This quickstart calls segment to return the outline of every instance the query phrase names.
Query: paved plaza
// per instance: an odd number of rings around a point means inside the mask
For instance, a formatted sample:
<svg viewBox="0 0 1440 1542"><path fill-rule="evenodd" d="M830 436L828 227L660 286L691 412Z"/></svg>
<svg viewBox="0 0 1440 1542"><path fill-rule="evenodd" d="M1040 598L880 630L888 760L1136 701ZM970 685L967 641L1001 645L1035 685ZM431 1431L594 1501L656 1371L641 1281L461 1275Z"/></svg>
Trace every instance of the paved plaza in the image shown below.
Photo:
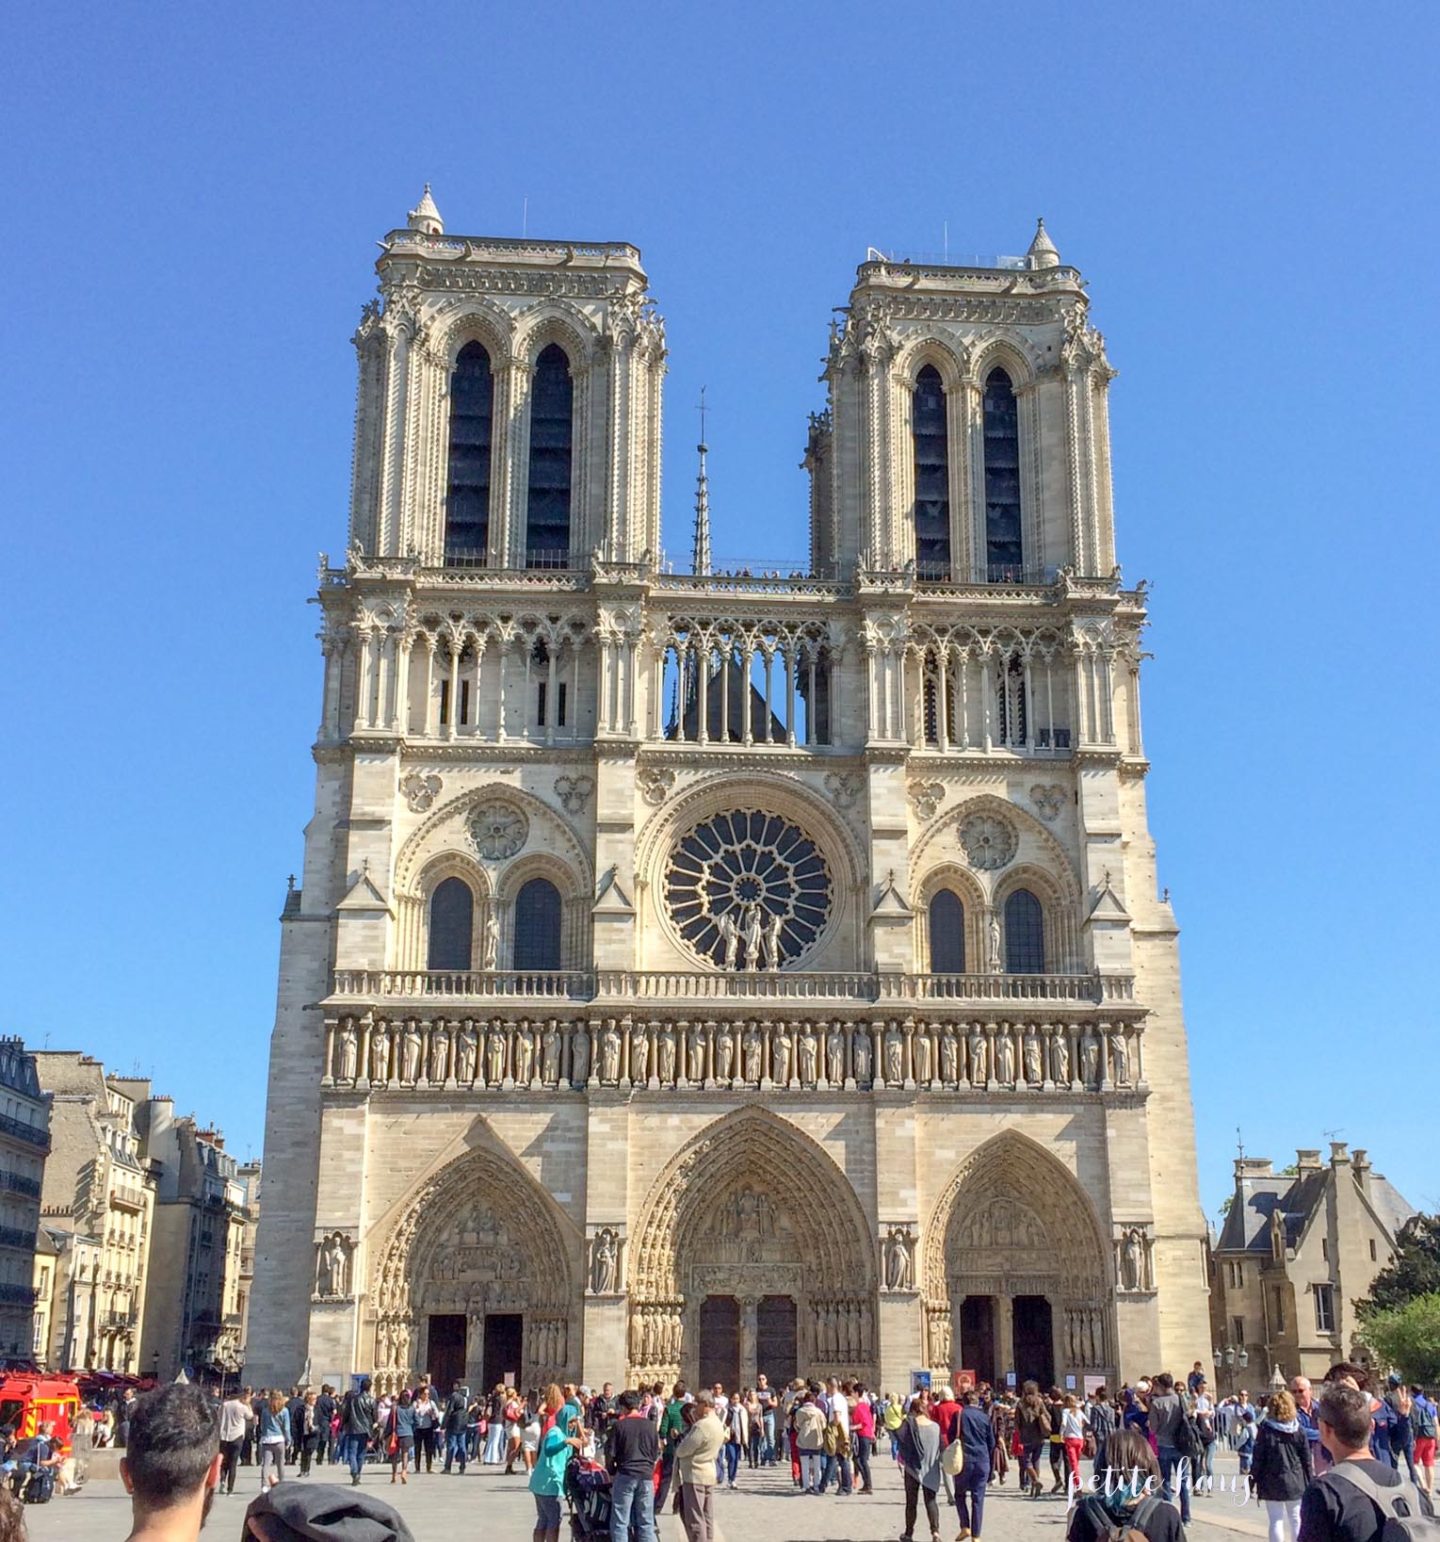
<svg viewBox="0 0 1440 1542"><path fill-rule="evenodd" d="M740 1471L741 1489L716 1495L722 1542L882 1542L899 1536L903 1520L903 1491L896 1466L888 1458L874 1462L875 1495L803 1497L791 1488L787 1468ZM534 1508L521 1477L504 1478L498 1469L471 1467L465 1477L413 1477L407 1487L390 1487L386 1474L366 1472L364 1489L391 1501L406 1518L418 1542L465 1542L483 1534L486 1542L530 1538ZM27 1512L31 1542L121 1542L130 1529L129 1503L117 1479L91 1482L79 1495ZM991 1542L1061 1542L1067 1508L1059 1498L1028 1502L1018 1496L1013 1468L1006 1486L989 1491L984 1535ZM1263 1514L1253 1503L1238 1506L1232 1493L1197 1501L1195 1520L1187 1533L1193 1542L1222 1542L1237 1535L1263 1537L1266 1533ZM257 1491L255 1469L242 1469L244 1488L217 1499L205 1532L206 1538L239 1539L244 1508ZM678 1517L665 1517L659 1530L663 1542L684 1542ZM942 1507L942 1536L949 1542L957 1529L954 1509ZM1233 1457L1220 1462L1221 1481L1228 1487L1236 1474ZM923 1518L916 1535L924 1542Z"/></svg>

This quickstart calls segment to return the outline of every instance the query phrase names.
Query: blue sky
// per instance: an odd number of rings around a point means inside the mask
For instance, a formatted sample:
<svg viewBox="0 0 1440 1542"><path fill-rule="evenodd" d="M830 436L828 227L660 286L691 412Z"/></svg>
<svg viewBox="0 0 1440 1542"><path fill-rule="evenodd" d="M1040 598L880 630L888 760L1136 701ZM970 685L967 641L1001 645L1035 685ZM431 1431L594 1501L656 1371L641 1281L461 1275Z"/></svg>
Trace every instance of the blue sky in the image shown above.
<svg viewBox="0 0 1440 1542"><path fill-rule="evenodd" d="M668 328L666 539L686 549L698 388L708 384L716 557L804 559L806 484L798 466L829 319L868 248L1022 252L1038 215L1087 278L1119 377L1111 391L1119 537L1127 577L1154 583L1145 718L1160 872L1179 913L1205 1205L1212 1214L1227 1189L1238 1125L1248 1151L1285 1161L1338 1130L1418 1203L1440 1208L1430 1120L1437 1017L1417 978L1437 932L1435 608L1430 589L1435 504L1436 12L1418 5L1016 6L412 4L31 6L13 14L0 64L0 128L10 247L0 391L10 783L5 895L5 1029L152 1073L182 1108L219 1121L238 1152L259 1151L281 901L310 810L320 674L311 591L317 549L343 550L354 382L350 333L373 284L374 244L429 182L453 231L543 235L639 244Z"/></svg>

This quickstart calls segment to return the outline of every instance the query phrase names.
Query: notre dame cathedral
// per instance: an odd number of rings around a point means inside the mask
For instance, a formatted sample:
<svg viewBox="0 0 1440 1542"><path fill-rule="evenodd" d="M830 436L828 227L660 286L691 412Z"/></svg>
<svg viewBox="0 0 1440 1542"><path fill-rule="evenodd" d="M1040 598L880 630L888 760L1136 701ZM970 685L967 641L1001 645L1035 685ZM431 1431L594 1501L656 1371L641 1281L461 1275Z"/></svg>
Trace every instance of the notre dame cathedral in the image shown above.
<svg viewBox="0 0 1440 1542"><path fill-rule="evenodd" d="M1112 373L1082 280L1040 227L1026 255L971 267L866 260L828 342L825 404L803 425L811 501L809 557L790 574L712 570L703 458L689 572L661 558L662 325L634 246L450 236L428 192L378 257L379 295L362 314L348 552L317 576L324 672L303 877L284 905L277 1021L272 1041L251 1379L451 1378L724 1381L846 1371L899 1390L915 1371L1113 1380L1208 1356L1205 1277L1175 919L1158 889L1146 811L1139 686L1145 591L1123 583L1114 547L1107 400Z"/></svg>

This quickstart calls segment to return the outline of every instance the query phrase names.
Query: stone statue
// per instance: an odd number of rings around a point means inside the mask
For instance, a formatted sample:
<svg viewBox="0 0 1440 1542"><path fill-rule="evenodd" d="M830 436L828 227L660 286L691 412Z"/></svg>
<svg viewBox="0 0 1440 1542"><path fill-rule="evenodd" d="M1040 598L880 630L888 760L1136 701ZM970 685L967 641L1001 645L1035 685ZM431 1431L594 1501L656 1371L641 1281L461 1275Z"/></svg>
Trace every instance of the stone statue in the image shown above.
<svg viewBox="0 0 1440 1542"><path fill-rule="evenodd" d="M499 919L492 901L487 907L482 936L482 969L486 971L494 971L497 967L500 932Z"/></svg>
<svg viewBox="0 0 1440 1542"><path fill-rule="evenodd" d="M339 1233L334 1233L320 1241L317 1251L317 1295L325 1299L343 1298L347 1294L348 1250L346 1239Z"/></svg>
<svg viewBox="0 0 1440 1542"><path fill-rule="evenodd" d="M383 1023L378 1023L372 1028L370 1044L370 1082L375 1083L384 1083L388 1080L390 1039L388 1027Z"/></svg>
<svg viewBox="0 0 1440 1542"><path fill-rule="evenodd" d="M1001 1085L1010 1086L1015 1082L1015 1068L1013 1036L1008 1026L1001 1028L995 1040L995 1078Z"/></svg>
<svg viewBox="0 0 1440 1542"><path fill-rule="evenodd" d="M340 1030L337 1080L353 1083L357 1075L358 1049L358 1033L353 1020L347 1020Z"/></svg>
<svg viewBox="0 0 1440 1542"><path fill-rule="evenodd" d="M865 1026L856 1027L852 1035L852 1063L855 1079L858 1085L865 1086L872 1082L872 1042L870 1032Z"/></svg>
<svg viewBox="0 0 1440 1542"><path fill-rule="evenodd" d="M439 1086L445 1082L449 1067L451 1030L442 1020L431 1027L429 1049L428 1079L432 1085Z"/></svg>
<svg viewBox="0 0 1440 1542"><path fill-rule="evenodd" d="M615 1018L605 1019L600 1040L600 1081L606 1085L618 1085L620 1061L621 1037Z"/></svg>
<svg viewBox="0 0 1440 1542"><path fill-rule="evenodd" d="M1110 1044L1113 1080L1115 1085L1120 1086L1128 1085L1130 1081L1130 1069L1128 1040L1123 1029L1117 1028L1110 1035Z"/></svg>
<svg viewBox="0 0 1440 1542"><path fill-rule="evenodd" d="M618 1236L612 1228L604 1228L595 1236L592 1246L592 1258L591 1277L592 1289L595 1294L612 1294L618 1290Z"/></svg>
<svg viewBox="0 0 1440 1542"><path fill-rule="evenodd" d="M777 1025L773 1032L772 1053L773 1079L777 1086L784 1087L788 1086L791 1078L791 1042L790 1031L787 1025Z"/></svg>
<svg viewBox="0 0 1440 1542"><path fill-rule="evenodd" d="M818 1079L818 1040L812 1024L806 1022L801 1030L798 1051L799 1077L802 1086L814 1086Z"/></svg>
<svg viewBox="0 0 1440 1542"><path fill-rule="evenodd" d="M1063 1028L1058 1028L1051 1033L1050 1046L1051 1080L1058 1086L1068 1085L1070 1081L1069 1051L1068 1042Z"/></svg>
<svg viewBox="0 0 1440 1542"><path fill-rule="evenodd" d="M1143 1234L1138 1229L1132 1227L1125 1232L1121 1246L1122 1278L1125 1289L1129 1291L1141 1290Z"/></svg>
<svg viewBox="0 0 1440 1542"><path fill-rule="evenodd" d="M688 1037L687 1074L691 1083L700 1084L705 1078L705 1033L703 1023L695 1022L690 1025Z"/></svg>
<svg viewBox="0 0 1440 1542"><path fill-rule="evenodd" d="M758 1085L763 1073L763 1038L757 1025L753 1022L748 1024L743 1033L743 1080L750 1085Z"/></svg>
<svg viewBox="0 0 1440 1542"><path fill-rule="evenodd" d="M897 1086L903 1083L903 1037L897 1024L892 1022L884 1034L883 1043L885 1081L888 1085Z"/></svg>
<svg viewBox="0 0 1440 1542"><path fill-rule="evenodd" d="M778 970L781 965L782 920L778 913L771 913L766 927L765 938L766 967L771 970Z"/></svg>
<svg viewBox="0 0 1440 1542"><path fill-rule="evenodd" d="M831 1022L826 1038L826 1075L829 1082L837 1086L843 1084L845 1077L845 1031L842 1023L838 1019Z"/></svg>
<svg viewBox="0 0 1440 1542"><path fill-rule="evenodd" d="M979 1024L974 1024L968 1042L971 1084L976 1087L984 1087L988 1078L988 1056L985 1036Z"/></svg>
<svg viewBox="0 0 1440 1542"><path fill-rule="evenodd" d="M1001 927L998 916L992 911L989 916L987 927L987 961L989 973L1002 973L1003 964Z"/></svg>
<svg viewBox="0 0 1440 1542"><path fill-rule="evenodd" d="M959 1057L960 1042L957 1029L952 1025L947 1024L941 1028L940 1061L941 1080L947 1086L956 1086L959 1080Z"/></svg>
<svg viewBox="0 0 1440 1542"><path fill-rule="evenodd" d="M1029 1085L1038 1086L1043 1082L1044 1076L1043 1055L1039 1037L1032 1025L1024 1035L1023 1055L1025 1080Z"/></svg>
<svg viewBox="0 0 1440 1542"><path fill-rule="evenodd" d="M1097 1086L1100 1079L1100 1060L1101 1048L1100 1043L1093 1029L1087 1029L1081 1045L1082 1080L1087 1087Z"/></svg>
<svg viewBox="0 0 1440 1542"><path fill-rule="evenodd" d="M727 910L719 918L718 925L723 954L724 969L733 970L738 966L739 931L732 911Z"/></svg>
<svg viewBox="0 0 1440 1542"><path fill-rule="evenodd" d="M746 971L753 971L759 968L763 938L760 906L753 903L746 907L744 922L745 965Z"/></svg>
<svg viewBox="0 0 1440 1542"><path fill-rule="evenodd" d="M733 1026L729 1023L720 1023L715 1040L715 1078L721 1085L729 1086L734 1074L734 1064L735 1042Z"/></svg>
<svg viewBox="0 0 1440 1542"><path fill-rule="evenodd" d="M885 1275L887 1288L891 1290L908 1290L912 1288L913 1272L913 1260L910 1237L904 1228L892 1227L887 1234L885 1248Z"/></svg>
<svg viewBox="0 0 1440 1542"><path fill-rule="evenodd" d="M478 1059L478 1032L473 1022L467 1020L459 1033L457 1047L457 1081L464 1085L472 1085L475 1078Z"/></svg>
<svg viewBox="0 0 1440 1542"><path fill-rule="evenodd" d="M588 1027L583 1023L576 1026L571 1039L571 1083L576 1086L585 1086L589 1079L590 1071L591 1045Z"/></svg>
<svg viewBox="0 0 1440 1542"><path fill-rule="evenodd" d="M499 1088L504 1080L506 1060L506 1047L504 1031L498 1020L491 1024L486 1039L486 1080L488 1087Z"/></svg>
<svg viewBox="0 0 1440 1542"><path fill-rule="evenodd" d="M933 1076L933 1047L928 1028L923 1024L918 1027L912 1040L912 1050L914 1078L919 1086L929 1086Z"/></svg>
<svg viewBox="0 0 1440 1542"><path fill-rule="evenodd" d="M534 1065L534 1040L529 1022L521 1024L515 1033L513 1051L513 1077L517 1087L528 1088L532 1080Z"/></svg>
<svg viewBox="0 0 1440 1542"><path fill-rule="evenodd" d="M403 1036L402 1051L401 1080L405 1083L413 1085L417 1082L419 1076L422 1047L422 1041L418 1023L412 1018L406 1024Z"/></svg>
<svg viewBox="0 0 1440 1542"><path fill-rule="evenodd" d="M660 1031L658 1046L658 1075L661 1085L668 1087L675 1085L677 1056L677 1033L673 1023L666 1023Z"/></svg>
<svg viewBox="0 0 1440 1542"><path fill-rule="evenodd" d="M541 1081L546 1086L558 1086L560 1071L560 1053L561 1041L556 1020L552 1019L547 1022L541 1037Z"/></svg>
<svg viewBox="0 0 1440 1542"><path fill-rule="evenodd" d="M642 1085L648 1080L649 1068L650 1031L647 1024L632 1025L630 1045L630 1079L633 1085Z"/></svg>

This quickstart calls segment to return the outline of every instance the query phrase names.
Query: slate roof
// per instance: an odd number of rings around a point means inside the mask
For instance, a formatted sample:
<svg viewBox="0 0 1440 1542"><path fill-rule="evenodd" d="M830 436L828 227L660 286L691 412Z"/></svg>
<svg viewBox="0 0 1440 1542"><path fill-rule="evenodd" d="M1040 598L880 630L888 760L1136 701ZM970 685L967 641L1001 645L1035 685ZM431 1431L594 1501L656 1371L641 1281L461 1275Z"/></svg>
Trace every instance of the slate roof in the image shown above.
<svg viewBox="0 0 1440 1542"><path fill-rule="evenodd" d="M1287 1247L1295 1248L1313 1213L1323 1205L1332 1169L1327 1165L1302 1174L1248 1175L1236 1184L1236 1199L1225 1218L1216 1247L1221 1252L1247 1251L1267 1255L1271 1252L1270 1234L1271 1216L1278 1208L1283 1218ZM1372 1171L1369 1182L1369 1200L1392 1238L1409 1218L1417 1212L1388 1180Z"/></svg>

